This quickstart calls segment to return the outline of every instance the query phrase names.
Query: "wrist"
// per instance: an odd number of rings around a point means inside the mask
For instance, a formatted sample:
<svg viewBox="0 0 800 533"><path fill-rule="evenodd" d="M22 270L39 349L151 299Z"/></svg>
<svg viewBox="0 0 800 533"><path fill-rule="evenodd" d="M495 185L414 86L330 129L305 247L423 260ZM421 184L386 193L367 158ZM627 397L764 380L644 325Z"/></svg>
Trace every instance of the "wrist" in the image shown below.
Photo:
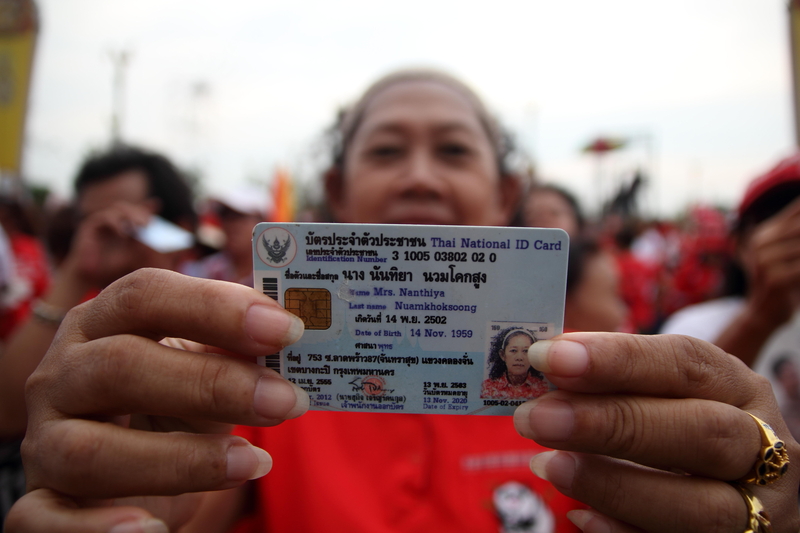
<svg viewBox="0 0 800 533"><path fill-rule="evenodd" d="M780 326L789 320L791 316L791 312L787 312L782 306L776 306L752 305L749 301L740 316L740 325L749 331L754 332L760 332L763 334L770 334Z"/></svg>
<svg viewBox="0 0 800 533"><path fill-rule="evenodd" d="M64 268L58 270L55 274L52 285L46 296L42 298L43 301L52 306L59 308L64 308L68 310L82 302L85 296L94 288L94 284L89 282L72 270L68 268Z"/></svg>

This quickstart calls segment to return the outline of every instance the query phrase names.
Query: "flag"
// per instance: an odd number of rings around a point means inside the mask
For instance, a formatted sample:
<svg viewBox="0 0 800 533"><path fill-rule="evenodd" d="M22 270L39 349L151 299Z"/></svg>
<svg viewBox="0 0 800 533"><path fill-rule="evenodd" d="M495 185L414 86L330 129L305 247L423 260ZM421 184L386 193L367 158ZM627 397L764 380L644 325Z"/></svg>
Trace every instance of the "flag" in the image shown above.
<svg viewBox="0 0 800 533"><path fill-rule="evenodd" d="M0 172L19 176L21 172L21 159L30 80L36 37L38 30L38 21L37 10L33 0L0 0L0 67Z"/></svg>
<svg viewBox="0 0 800 533"><path fill-rule="evenodd" d="M278 167L275 173L272 185L273 191L274 207L271 218L271 222L290 222L294 221L295 215L295 199L293 182L286 168Z"/></svg>

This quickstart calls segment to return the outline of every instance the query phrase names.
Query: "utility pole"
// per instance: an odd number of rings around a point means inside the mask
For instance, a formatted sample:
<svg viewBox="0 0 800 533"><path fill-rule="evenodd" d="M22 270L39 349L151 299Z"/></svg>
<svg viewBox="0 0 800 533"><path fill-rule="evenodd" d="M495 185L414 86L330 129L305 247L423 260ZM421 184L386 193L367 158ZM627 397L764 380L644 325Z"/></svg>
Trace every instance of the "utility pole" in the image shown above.
<svg viewBox="0 0 800 533"><path fill-rule="evenodd" d="M113 67L112 111L111 122L111 139L113 144L120 144L122 136L122 127L124 111L124 94L126 77L125 76L127 67L132 56L132 52L123 49L109 52Z"/></svg>
<svg viewBox="0 0 800 533"><path fill-rule="evenodd" d="M792 67L792 77L793 87L792 96L794 107L795 142L800 147L800 1L796 0L789 0L788 6L789 18L789 25L790 47Z"/></svg>

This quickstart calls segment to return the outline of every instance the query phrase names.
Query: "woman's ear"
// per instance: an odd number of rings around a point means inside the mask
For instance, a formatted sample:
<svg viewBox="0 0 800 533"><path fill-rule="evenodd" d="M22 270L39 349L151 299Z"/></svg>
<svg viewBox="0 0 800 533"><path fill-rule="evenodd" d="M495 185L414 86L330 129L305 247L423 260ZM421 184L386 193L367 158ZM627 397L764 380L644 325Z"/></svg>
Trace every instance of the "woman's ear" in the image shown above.
<svg viewBox="0 0 800 533"><path fill-rule="evenodd" d="M506 174L501 177L499 182L500 192L500 206L497 225L509 225L522 207L522 180L517 174Z"/></svg>
<svg viewBox="0 0 800 533"><path fill-rule="evenodd" d="M345 210L344 191L344 176L339 168L334 167L325 172L323 177L326 196L326 204L335 222L340 222L346 219L343 215Z"/></svg>

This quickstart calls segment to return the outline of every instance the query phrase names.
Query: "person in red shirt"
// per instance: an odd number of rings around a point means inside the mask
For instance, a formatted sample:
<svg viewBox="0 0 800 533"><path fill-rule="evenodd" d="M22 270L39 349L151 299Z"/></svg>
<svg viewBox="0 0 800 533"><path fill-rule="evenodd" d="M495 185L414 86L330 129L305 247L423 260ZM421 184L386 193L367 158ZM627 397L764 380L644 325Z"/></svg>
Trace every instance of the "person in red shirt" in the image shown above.
<svg viewBox="0 0 800 533"><path fill-rule="evenodd" d="M683 337L574 333L531 344L528 361L560 388L519 406L513 418L318 412L306 414L310 400L304 391L271 371L241 359L271 353L298 340L303 323L263 294L243 286L151 269L130 274L69 315L43 363L29 379L28 398L31 411L25 448L30 492L15 505L5 526L8 533L92 531L118 533L223 531L252 506L250 526L259 532L550 531L744 531L750 514L741 494L728 482L746 475L761 447L761 434L749 411L773 424L792 456L800 456L800 445L787 433L768 385L713 345ZM337 157L325 180L331 214L340 222L501 225L513 219L519 197L519 184L505 164L508 144L473 92L447 75L416 71L393 74L377 82L337 124ZM778 483L752 489L768 509L776 533L795 532L800 525L796 498L800 472L792 468ZM242 424L239 437L227 434L230 423Z"/></svg>
<svg viewBox="0 0 800 533"><path fill-rule="evenodd" d="M6 341L13 331L28 318L32 302L46 294L50 284L50 269L44 248L36 236L27 205L22 193L8 191L4 194L0 194L0 224L6 232L14 260L14 272L15 296L12 304L4 307L0 302L0 343Z"/></svg>
<svg viewBox="0 0 800 533"><path fill-rule="evenodd" d="M365 532L461 531L561 533L577 531L565 513L585 507L562 494L530 471L530 458L547 449L521 437L506 417L313 412L278 428L239 428L236 433L269 450L276 465L270 474L255 482L256 513L240 531ZM491 225L508 224L519 207L520 183L506 163L512 147L501 144L502 131L471 90L458 81L434 71L404 71L378 81L341 119L335 129L339 142L332 167L325 176L328 205L334 219L340 222ZM512 492L532 503L523 514L509 512L507 495ZM527 340L523 356L528 374L527 349L532 339L515 336ZM543 380L538 380L537 394L547 392ZM207 527L208 517L194 523Z"/></svg>
<svg viewBox="0 0 800 533"><path fill-rule="evenodd" d="M45 354L55 336L59 323L70 309L95 295L103 288L126 274L143 267L176 269L182 260L181 252L159 253L133 238L136 228L144 226L153 215L158 215L186 229L193 229L196 222L191 189L175 166L164 156L141 149L122 145L116 145L107 150L93 153L80 165L75 180L75 220L68 221L74 233L67 236L69 242L65 256L54 273L52 282L31 305L32 312L8 338L0 362L0 441L24 436L27 416L24 401L24 386L27 378Z"/></svg>

